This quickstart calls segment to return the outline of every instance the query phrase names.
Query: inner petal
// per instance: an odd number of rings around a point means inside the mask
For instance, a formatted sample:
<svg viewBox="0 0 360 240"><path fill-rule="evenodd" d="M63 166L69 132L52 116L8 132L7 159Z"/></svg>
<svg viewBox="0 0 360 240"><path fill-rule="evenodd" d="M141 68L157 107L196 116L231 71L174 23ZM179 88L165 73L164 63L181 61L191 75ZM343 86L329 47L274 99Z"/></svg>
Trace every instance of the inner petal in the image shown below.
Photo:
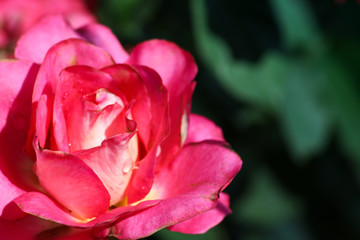
<svg viewBox="0 0 360 240"><path fill-rule="evenodd" d="M102 141L109 137L126 131L126 111L124 111L124 105L121 99L117 96L103 89L96 90L96 92L84 95L68 109L64 112L68 135L69 147L70 152L87 149L101 145Z"/></svg>

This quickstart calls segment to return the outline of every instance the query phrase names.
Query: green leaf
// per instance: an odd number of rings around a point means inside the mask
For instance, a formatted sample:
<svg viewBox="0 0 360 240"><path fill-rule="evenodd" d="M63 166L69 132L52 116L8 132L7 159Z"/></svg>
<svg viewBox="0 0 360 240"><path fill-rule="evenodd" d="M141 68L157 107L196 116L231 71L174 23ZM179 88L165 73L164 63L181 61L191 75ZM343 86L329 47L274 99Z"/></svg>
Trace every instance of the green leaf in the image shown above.
<svg viewBox="0 0 360 240"><path fill-rule="evenodd" d="M287 59L275 53L268 53L257 65L247 63L243 61L236 61L232 56L231 51L227 44L221 39L210 32L207 27L206 22L206 11L204 1L200 0L191 2L192 6L195 38L197 46L200 56L205 63L209 70L213 72L219 80L220 83L233 97L242 101L247 101L251 103L262 107L267 111L274 111L282 100L284 75L287 71Z"/></svg>
<svg viewBox="0 0 360 240"><path fill-rule="evenodd" d="M351 159L354 159L353 164L356 170L360 173L360 98L358 86L357 86L349 73L343 69L339 63L333 62L328 65L329 82L328 87L331 97L330 99L333 105L333 110L337 117L340 133L340 140L343 147L346 151ZM360 176L359 178L359 184L360 182Z"/></svg>
<svg viewBox="0 0 360 240"><path fill-rule="evenodd" d="M301 0L271 0L270 2L274 11L274 15L277 19L278 24L281 32L284 44L287 49L292 50L299 48L305 49L312 53L322 53L324 50L324 42L320 33L317 28L314 17L307 3L309 1Z"/></svg>
<svg viewBox="0 0 360 240"><path fill-rule="evenodd" d="M236 214L234 217L241 222L245 222L248 224L254 224L257 226L268 227L272 227L301 217L302 205L294 197L290 196L280 187L267 170L261 169L253 175L252 181L249 187L249 192L245 193L244 197L237 201L233 207Z"/></svg>
<svg viewBox="0 0 360 240"><path fill-rule="evenodd" d="M129 39L135 39L140 37L143 33L143 26L155 13L159 4L159 0L117 0L107 0L101 2L99 9L99 15L101 22L108 26L113 30L116 35L120 35Z"/></svg>
<svg viewBox="0 0 360 240"><path fill-rule="evenodd" d="M288 76L285 94L284 108L280 115L285 136L292 152L297 160L303 160L319 152L323 149L327 142L332 120L328 105L323 92L328 79L324 75L324 70L320 64L313 63L308 60L305 62L294 62Z"/></svg>
<svg viewBox="0 0 360 240"><path fill-rule="evenodd" d="M175 232L170 231L166 229L161 230L158 232L154 234L154 237L161 240L170 240L168 239L175 240L196 240L200 239L213 240L217 240L219 239L226 240L230 238L226 235L226 232L222 229L221 225L218 225L207 232L203 234L199 234L193 235L186 234Z"/></svg>

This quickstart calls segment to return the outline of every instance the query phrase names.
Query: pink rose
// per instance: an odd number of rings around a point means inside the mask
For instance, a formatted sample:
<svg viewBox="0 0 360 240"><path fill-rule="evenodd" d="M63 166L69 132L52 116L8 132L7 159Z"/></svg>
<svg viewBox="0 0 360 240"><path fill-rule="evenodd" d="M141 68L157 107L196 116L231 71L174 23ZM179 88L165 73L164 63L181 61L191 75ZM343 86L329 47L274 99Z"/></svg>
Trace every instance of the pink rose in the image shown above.
<svg viewBox="0 0 360 240"><path fill-rule="evenodd" d="M0 0L0 48L5 47L12 41L18 39L22 34L39 20L39 19L47 14L64 13L64 14L71 25L76 28L96 20L88 10L83 0Z"/></svg>
<svg viewBox="0 0 360 240"><path fill-rule="evenodd" d="M224 141L221 129L204 117L190 113L191 98L195 85L196 65L191 55L173 43L162 40L152 40L137 45L129 56L108 28L96 23L74 29L59 14L45 18L19 39L15 52L16 60L0 61L0 107L0 180L1 198L0 239L102 239L109 235L122 239L133 239L145 237L163 228L185 233L203 233L220 222L230 212L228 195L222 192L241 168L242 161Z"/></svg>

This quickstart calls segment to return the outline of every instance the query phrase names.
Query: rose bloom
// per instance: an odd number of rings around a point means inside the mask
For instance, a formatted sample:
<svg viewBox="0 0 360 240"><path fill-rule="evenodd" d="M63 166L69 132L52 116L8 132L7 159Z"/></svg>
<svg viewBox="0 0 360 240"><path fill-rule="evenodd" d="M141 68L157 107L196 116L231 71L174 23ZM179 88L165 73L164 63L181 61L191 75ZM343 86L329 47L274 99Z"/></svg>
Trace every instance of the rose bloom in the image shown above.
<svg viewBox="0 0 360 240"><path fill-rule="evenodd" d="M0 48L4 48L20 37L23 33L38 21L39 19L47 14L54 13L63 13L71 25L76 28L95 21L95 19L87 8L83 0L0 0Z"/></svg>
<svg viewBox="0 0 360 240"><path fill-rule="evenodd" d="M10 240L27 239L104 239L109 236L125 239L143 238L163 228L184 233L198 234L203 233L220 222L230 212L228 195L222 192L240 170L242 162L238 155L232 151L224 140L221 129L204 117L190 113L191 98L195 85L194 78L198 69L191 55L173 43L162 40L147 41L137 45L129 55L107 27L94 23L75 29L60 15L53 15L43 19L19 39L15 51L16 60L4 60L0 62L0 108L0 214L0 239Z"/></svg>

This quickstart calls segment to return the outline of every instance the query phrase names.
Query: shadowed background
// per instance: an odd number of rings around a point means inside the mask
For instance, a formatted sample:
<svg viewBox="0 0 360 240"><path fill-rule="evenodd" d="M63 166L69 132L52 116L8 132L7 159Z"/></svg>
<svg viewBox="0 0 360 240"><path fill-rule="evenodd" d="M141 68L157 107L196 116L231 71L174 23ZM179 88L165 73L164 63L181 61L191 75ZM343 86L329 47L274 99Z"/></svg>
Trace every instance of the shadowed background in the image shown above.
<svg viewBox="0 0 360 240"><path fill-rule="evenodd" d="M126 49L130 50L136 43L153 38L160 38L172 41L191 52L199 67L196 90L193 99L193 112L207 116L223 128L225 138L244 161L243 168L226 190L230 195L233 214L227 217L220 225L203 235L185 235L163 230L148 238L161 240L174 239L222 239L260 240L265 239L283 240L332 239L360 239L360 70L359 66L360 48L360 5L354 0L255 0L249 1L227 0L199 0L177 1L155 0L108 0L98 1L97 14L101 22L111 27Z"/></svg>

